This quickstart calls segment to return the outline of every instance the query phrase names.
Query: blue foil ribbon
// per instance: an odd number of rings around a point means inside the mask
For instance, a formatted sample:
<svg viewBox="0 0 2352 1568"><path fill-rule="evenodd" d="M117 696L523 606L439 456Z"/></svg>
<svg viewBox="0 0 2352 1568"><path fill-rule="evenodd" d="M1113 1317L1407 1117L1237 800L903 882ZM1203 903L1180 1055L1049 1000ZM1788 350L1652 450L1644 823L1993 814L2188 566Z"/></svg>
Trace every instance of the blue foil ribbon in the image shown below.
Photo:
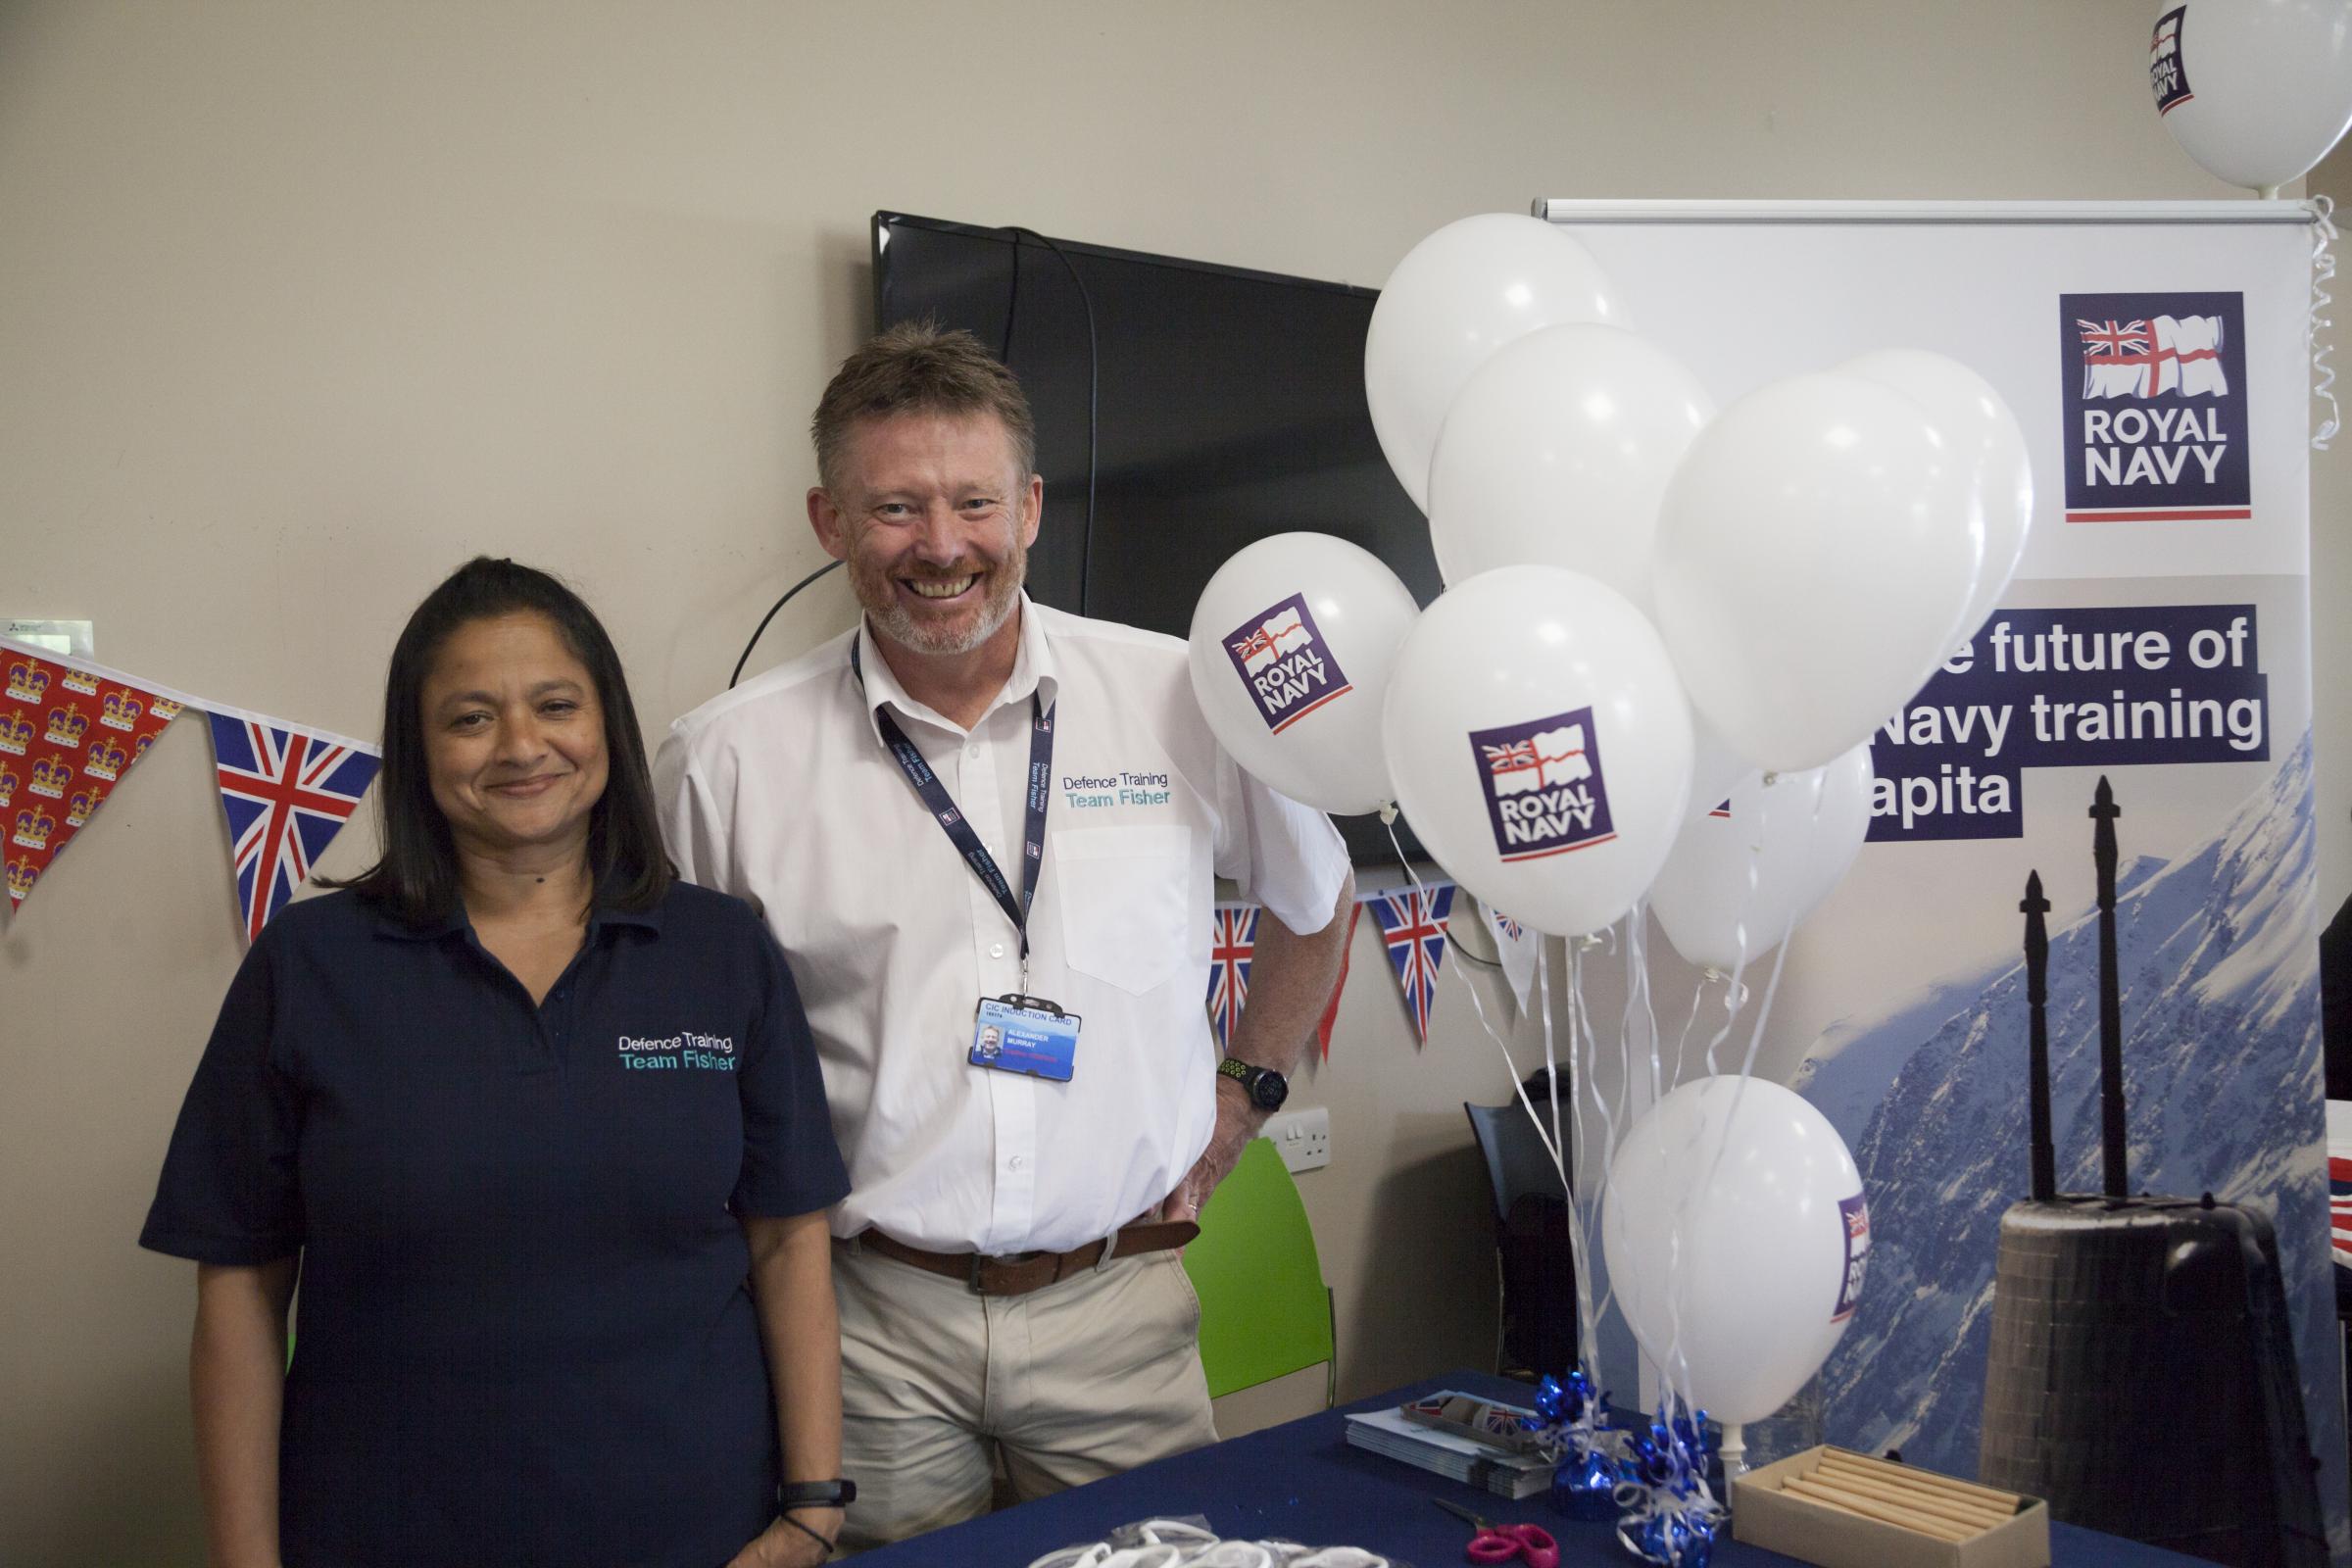
<svg viewBox="0 0 2352 1568"><path fill-rule="evenodd" d="M1575 1520L1592 1523L1613 1523L1621 1514L1615 1494L1625 1478L1615 1451L1618 1435L1605 1418L1605 1401L1597 1396L1590 1375L1580 1368L1569 1371L1564 1381L1547 1375L1540 1381L1535 1398L1537 1418L1528 1425L1544 1435L1546 1450L1557 1459L1550 1494L1556 1510Z"/></svg>
<svg viewBox="0 0 2352 1568"><path fill-rule="evenodd" d="M1623 1479L1614 1499L1622 1511L1617 1533L1620 1544L1636 1558L1661 1568L1707 1568L1726 1512L1706 1485L1714 1450L1704 1410L1672 1416L1664 1407L1646 1431L1630 1435Z"/></svg>
<svg viewBox="0 0 2352 1568"><path fill-rule="evenodd" d="M1574 1520L1615 1524L1619 1542L1632 1556L1656 1568L1708 1568L1727 1512L1707 1485L1716 1450L1705 1410L1676 1412L1664 1406L1646 1428L1621 1429L1607 1419L1606 1400L1581 1367L1560 1378L1543 1377L1534 1397L1535 1415L1524 1422L1557 1462L1551 1489L1553 1507Z"/></svg>

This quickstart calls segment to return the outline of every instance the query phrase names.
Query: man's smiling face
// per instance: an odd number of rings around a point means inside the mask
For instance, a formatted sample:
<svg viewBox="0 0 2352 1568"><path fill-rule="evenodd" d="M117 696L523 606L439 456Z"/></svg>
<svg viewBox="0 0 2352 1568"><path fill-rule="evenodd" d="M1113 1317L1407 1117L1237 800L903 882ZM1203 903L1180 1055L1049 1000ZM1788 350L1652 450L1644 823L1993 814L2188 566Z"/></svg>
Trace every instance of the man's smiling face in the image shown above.
<svg viewBox="0 0 2352 1568"><path fill-rule="evenodd" d="M997 416L917 412L863 419L851 429L835 486L809 495L810 520L828 553L847 562L855 593L880 635L917 655L952 656L970 653L1002 628L1019 601L1028 547L1035 539L1041 512L1042 480L1018 472L1011 442Z"/></svg>

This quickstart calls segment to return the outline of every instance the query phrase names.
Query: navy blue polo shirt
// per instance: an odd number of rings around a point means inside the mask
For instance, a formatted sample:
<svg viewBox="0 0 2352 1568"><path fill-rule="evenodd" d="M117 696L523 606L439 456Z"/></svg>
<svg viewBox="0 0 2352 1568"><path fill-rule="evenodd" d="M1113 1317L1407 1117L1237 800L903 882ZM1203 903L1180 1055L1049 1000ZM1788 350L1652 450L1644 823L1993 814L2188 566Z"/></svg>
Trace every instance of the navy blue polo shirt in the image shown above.
<svg viewBox="0 0 2352 1568"><path fill-rule="evenodd" d="M463 914L425 931L399 924L347 892L290 906L267 926L232 983L175 1128L141 1245L200 1261L249 1265L301 1253L297 1346L281 1424L281 1556L288 1568L636 1565L717 1568L772 1519L778 1440L737 1214L782 1216L827 1207L848 1192L811 1042L793 983L773 939L745 903L679 882L653 912L603 911L542 1006L479 944Z"/></svg>

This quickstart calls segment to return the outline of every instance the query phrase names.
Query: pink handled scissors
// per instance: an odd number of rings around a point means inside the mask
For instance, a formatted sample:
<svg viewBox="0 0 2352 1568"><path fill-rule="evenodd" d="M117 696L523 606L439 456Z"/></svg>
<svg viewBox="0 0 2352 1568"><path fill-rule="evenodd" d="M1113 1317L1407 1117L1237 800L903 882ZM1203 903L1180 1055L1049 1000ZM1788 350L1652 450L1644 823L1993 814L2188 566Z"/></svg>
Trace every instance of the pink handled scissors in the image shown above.
<svg viewBox="0 0 2352 1568"><path fill-rule="evenodd" d="M1559 1554L1555 1539L1540 1527L1532 1524L1496 1525L1444 1498L1433 1498L1441 1508L1472 1524L1477 1533L1466 1547L1466 1560L1482 1564L1501 1563L1523 1555L1528 1568L1558 1568Z"/></svg>

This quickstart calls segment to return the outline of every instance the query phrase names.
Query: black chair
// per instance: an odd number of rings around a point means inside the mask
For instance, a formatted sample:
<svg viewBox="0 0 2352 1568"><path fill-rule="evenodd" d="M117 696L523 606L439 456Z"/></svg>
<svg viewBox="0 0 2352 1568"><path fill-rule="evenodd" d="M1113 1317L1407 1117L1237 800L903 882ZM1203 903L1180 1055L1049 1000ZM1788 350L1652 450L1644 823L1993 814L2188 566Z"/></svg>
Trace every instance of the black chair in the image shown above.
<svg viewBox="0 0 2352 1568"><path fill-rule="evenodd" d="M1544 1374L1562 1375L1576 1365L1579 1345L1573 1251L1566 1193L1536 1127L1516 1097L1497 1106L1465 1103L1464 1108L1488 1169L1494 1205L1501 1302L1496 1370L1529 1381ZM1529 1100L1549 1126L1551 1093L1548 1072L1539 1071L1523 1083ZM1573 1162L1572 1109L1562 1083L1561 1125L1569 1142L1562 1156Z"/></svg>

